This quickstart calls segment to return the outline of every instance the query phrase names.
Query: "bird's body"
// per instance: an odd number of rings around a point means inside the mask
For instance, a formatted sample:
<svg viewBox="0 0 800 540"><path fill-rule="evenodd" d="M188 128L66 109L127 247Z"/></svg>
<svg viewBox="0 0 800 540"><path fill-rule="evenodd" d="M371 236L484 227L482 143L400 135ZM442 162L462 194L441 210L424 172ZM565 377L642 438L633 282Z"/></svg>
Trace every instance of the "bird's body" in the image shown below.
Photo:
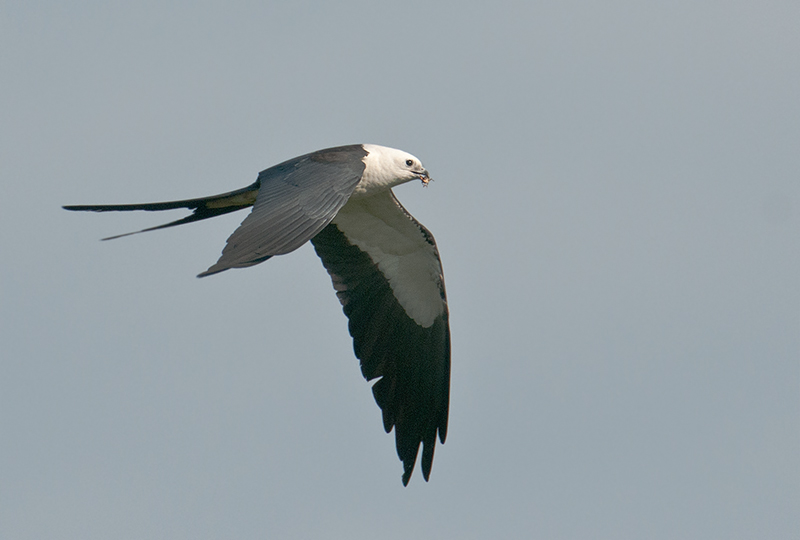
<svg viewBox="0 0 800 540"><path fill-rule="evenodd" d="M398 454L404 465L403 483L408 484L421 443L423 447L422 464L424 479L429 477L437 434L442 444L446 436L448 413L450 366L450 341L447 304L440 258L432 234L404 209L390 188L415 179L427 184L430 177L417 158L400 150L365 144L325 149L291 159L261 172L256 182L245 188L215 196L171 202L117 205L64 206L67 210L107 211L191 209L194 213L182 219L138 232L153 230L205 219L252 206L253 210L229 238L219 260L199 276L203 277L229 269L255 265L277 255L289 253L310 240L329 273L349 323L356 356L361 360L362 374L369 380L380 378L373 386L373 394L382 411L385 431L395 430Z"/></svg>

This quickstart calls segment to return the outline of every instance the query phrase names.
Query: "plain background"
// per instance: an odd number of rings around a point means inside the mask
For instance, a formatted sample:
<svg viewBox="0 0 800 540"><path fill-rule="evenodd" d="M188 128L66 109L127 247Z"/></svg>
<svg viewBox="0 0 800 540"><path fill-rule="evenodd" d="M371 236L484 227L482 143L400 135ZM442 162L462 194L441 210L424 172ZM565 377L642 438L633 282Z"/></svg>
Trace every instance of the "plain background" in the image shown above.
<svg viewBox="0 0 800 540"><path fill-rule="evenodd" d="M800 535L800 2L375 2L3 2L0 11L0 205L0 537L5 539L300 538L789 539ZM267 166L321 148L360 141L402 148L420 157L436 181L426 190L413 183L396 189L399 198L436 236L443 260L451 310L453 364L450 430L446 445L438 446L430 483L416 471L407 489L400 482L402 468L358 364L329 278L309 246L259 266L203 279L193 277L212 264L244 213L108 242L97 239L179 218L183 213L77 214L60 210L62 204L145 202L209 195L246 186Z"/></svg>

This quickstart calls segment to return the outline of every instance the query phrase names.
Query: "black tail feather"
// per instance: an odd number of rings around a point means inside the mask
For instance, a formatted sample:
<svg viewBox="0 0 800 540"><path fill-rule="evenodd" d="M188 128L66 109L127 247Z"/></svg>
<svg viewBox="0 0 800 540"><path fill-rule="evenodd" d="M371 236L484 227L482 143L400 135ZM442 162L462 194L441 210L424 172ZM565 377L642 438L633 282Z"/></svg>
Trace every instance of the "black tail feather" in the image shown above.
<svg viewBox="0 0 800 540"><path fill-rule="evenodd" d="M137 210L152 211L159 211L185 208L193 210L192 214L186 217L175 221L141 230L108 237L102 240L109 240L140 233L179 225L222 215L252 206L255 201L261 181L257 180L254 184L241 189L209 197L166 202L112 205L71 205L63 206L64 209L72 211L92 211L96 212L117 211L133 211Z"/></svg>

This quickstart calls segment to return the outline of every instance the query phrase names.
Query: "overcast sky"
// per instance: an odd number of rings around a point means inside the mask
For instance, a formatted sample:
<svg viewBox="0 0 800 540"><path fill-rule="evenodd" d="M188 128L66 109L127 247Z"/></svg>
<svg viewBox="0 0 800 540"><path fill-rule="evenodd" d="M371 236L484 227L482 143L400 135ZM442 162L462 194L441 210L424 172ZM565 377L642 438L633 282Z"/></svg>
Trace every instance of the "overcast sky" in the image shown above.
<svg viewBox="0 0 800 540"><path fill-rule="evenodd" d="M0 11L0 250L0 537L5 539L408 538L795 539L800 532L800 37L799 2L485 2L315 2L3 2ZM417 155L436 180L425 190L416 182L394 190L406 207L436 235L445 270L452 326L452 390L447 444L437 447L430 483L417 471L404 489L401 464L353 353L346 322L326 273L310 245L252 268L196 279L216 258L245 213L103 243L97 239L180 218L183 213L74 214L60 205L144 202L203 196L244 187L268 166L316 149L361 141L397 147Z"/></svg>

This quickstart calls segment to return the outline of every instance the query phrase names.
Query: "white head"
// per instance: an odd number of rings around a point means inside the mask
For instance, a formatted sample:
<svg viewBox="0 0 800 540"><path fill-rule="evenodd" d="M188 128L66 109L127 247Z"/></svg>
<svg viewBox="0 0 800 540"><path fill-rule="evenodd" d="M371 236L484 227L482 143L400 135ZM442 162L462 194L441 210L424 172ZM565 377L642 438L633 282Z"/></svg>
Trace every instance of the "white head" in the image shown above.
<svg viewBox="0 0 800 540"><path fill-rule="evenodd" d="M363 144L364 149L369 153L364 159L365 167L361 181L355 191L366 195L372 193L385 190L413 180L421 180L423 185L427 185L430 180L428 172L422 165L419 159L409 153L396 149L370 144Z"/></svg>

